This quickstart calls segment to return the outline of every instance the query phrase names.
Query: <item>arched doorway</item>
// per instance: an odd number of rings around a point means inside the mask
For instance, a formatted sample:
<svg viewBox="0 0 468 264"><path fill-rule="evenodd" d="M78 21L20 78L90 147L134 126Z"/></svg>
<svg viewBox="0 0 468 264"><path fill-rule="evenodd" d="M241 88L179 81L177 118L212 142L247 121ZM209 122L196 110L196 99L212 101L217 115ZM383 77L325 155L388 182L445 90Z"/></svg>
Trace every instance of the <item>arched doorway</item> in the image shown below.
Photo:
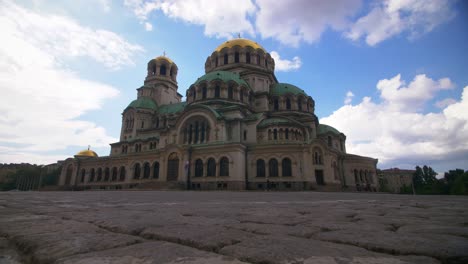
<svg viewBox="0 0 468 264"><path fill-rule="evenodd" d="M173 152L175 153L171 153L168 158L167 173L167 181L177 181L178 177L179 165L179 159L177 155L177 153Z"/></svg>

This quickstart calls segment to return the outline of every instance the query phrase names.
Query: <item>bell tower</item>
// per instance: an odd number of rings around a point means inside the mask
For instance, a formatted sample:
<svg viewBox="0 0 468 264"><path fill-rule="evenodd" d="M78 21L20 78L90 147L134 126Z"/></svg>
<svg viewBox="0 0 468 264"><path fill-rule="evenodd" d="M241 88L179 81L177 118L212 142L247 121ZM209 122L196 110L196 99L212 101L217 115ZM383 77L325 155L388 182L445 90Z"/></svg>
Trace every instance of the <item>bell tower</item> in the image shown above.
<svg viewBox="0 0 468 264"><path fill-rule="evenodd" d="M144 86L138 89L138 99L142 96L149 97L155 101L158 106L180 102L182 97L177 91L178 87L177 82L178 67L171 59L163 55L150 60L147 65L147 75L144 82Z"/></svg>

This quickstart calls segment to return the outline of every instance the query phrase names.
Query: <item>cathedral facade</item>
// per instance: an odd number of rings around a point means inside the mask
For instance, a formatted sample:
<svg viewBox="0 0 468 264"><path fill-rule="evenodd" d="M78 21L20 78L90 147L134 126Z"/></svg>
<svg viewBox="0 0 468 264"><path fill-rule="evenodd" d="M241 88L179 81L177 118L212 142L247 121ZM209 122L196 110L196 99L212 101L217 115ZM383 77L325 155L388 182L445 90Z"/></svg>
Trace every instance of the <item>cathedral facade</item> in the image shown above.
<svg viewBox="0 0 468 264"><path fill-rule="evenodd" d="M256 42L240 38L227 41L217 47L207 59L205 65L206 74L197 79L186 91L186 101L182 101L182 96L178 91L177 79L178 67L169 57L161 56L149 61L143 86L137 89L137 98L124 109L119 143L111 143L110 156L100 157L91 150L85 150L64 161L59 183L65 189L126 189L130 188L147 189L244 190L266 189L285 190L342 190L375 191L377 187L376 169L377 159L346 153L345 135L331 126L320 124L315 112L315 101L304 90L291 84L279 82L274 74L275 62L268 52Z"/></svg>

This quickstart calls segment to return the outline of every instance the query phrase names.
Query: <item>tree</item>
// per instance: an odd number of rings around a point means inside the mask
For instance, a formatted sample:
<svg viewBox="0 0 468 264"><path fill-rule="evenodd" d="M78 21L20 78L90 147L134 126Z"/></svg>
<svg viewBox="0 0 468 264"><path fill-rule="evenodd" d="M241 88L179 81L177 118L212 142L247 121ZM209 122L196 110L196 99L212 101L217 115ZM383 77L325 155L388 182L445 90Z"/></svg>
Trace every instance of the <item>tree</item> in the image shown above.
<svg viewBox="0 0 468 264"><path fill-rule="evenodd" d="M460 175L460 173L453 182L453 183L450 189L450 194L459 195L468 195L468 171L467 171Z"/></svg>
<svg viewBox="0 0 468 264"><path fill-rule="evenodd" d="M425 164L422 168L417 166L414 174L413 175L413 182L416 192L420 194L441 194L441 186L440 182L436 178L437 173L430 167Z"/></svg>

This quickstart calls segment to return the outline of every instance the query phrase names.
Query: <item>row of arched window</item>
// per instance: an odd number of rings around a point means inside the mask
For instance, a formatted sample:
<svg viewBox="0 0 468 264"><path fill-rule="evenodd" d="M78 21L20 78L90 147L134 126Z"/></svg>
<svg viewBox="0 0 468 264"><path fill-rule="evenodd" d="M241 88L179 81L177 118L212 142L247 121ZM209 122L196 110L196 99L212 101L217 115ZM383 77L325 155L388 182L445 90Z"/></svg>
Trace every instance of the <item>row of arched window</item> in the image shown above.
<svg viewBox="0 0 468 264"><path fill-rule="evenodd" d="M358 170L356 169L352 172L354 172L354 177L356 185L357 184L373 184L374 182L373 176L371 172L367 170Z"/></svg>
<svg viewBox="0 0 468 264"><path fill-rule="evenodd" d="M252 52L247 50L246 52L234 51L232 54L226 51L222 53L214 53L208 60L206 64L207 68L211 68L226 65L232 63L243 63L256 65L263 66L268 69L272 69L273 64L273 60L266 54L262 52Z"/></svg>
<svg viewBox="0 0 468 264"><path fill-rule="evenodd" d="M273 158L268 161L268 176L266 173L266 165L264 160L259 158L256 162L256 167L257 171L256 176L259 177L276 177L280 176L279 173L279 165L277 159ZM286 177L292 176L292 166L291 159L287 158L283 158L281 162L281 176Z"/></svg>
<svg viewBox="0 0 468 264"><path fill-rule="evenodd" d="M268 129L268 140L299 140L299 141L304 139L301 131L297 129L293 129L285 128L286 129L281 128L279 129L275 128L273 129Z"/></svg>
<svg viewBox="0 0 468 264"><path fill-rule="evenodd" d="M121 166L119 169L116 167L111 168L107 167L103 169L101 168L96 169L92 167L89 171L89 175L88 182L108 182L125 181L126 174L126 170L124 166ZM86 169L82 168L80 174L80 182L85 184L86 180Z"/></svg>
<svg viewBox="0 0 468 264"><path fill-rule="evenodd" d="M159 177L160 166L159 162L154 162L151 166L149 162L145 162L141 167L140 163L136 163L133 168L133 179L151 179L149 178L158 179Z"/></svg>
<svg viewBox="0 0 468 264"><path fill-rule="evenodd" d="M323 157L322 150L320 148L316 147L314 147L313 152L313 164L316 165L323 165L323 160L322 155Z"/></svg>
<svg viewBox="0 0 468 264"><path fill-rule="evenodd" d="M205 119L201 118L196 118L198 119L193 119L189 122L186 122L186 123L183 129L183 136L182 138L183 144L202 144L208 142L210 138L210 128L207 121Z"/></svg>
<svg viewBox="0 0 468 264"><path fill-rule="evenodd" d="M272 101L272 107L274 111L285 110L293 110L307 112L314 112L310 110L313 109L312 101L311 100L307 100L304 96L299 96L296 101L294 106L293 101L290 97L281 98L275 97Z"/></svg>
<svg viewBox="0 0 468 264"><path fill-rule="evenodd" d="M177 70L178 72L177 66L173 65L175 64L169 65L161 64L163 65L156 64L154 61L148 64L148 76L167 76L174 80L177 75Z"/></svg>
<svg viewBox="0 0 468 264"><path fill-rule="evenodd" d="M125 129L132 129L134 125L134 121L133 117L127 117L125 121Z"/></svg>
<svg viewBox="0 0 468 264"><path fill-rule="evenodd" d="M187 92L187 97L190 103L198 100L213 99L223 99L234 100L238 101L242 103L251 103L253 100L253 93L249 92L247 88L243 86L239 86L233 83L225 84L217 82L215 83L210 83L208 86L207 83L202 83L196 86L190 88Z"/></svg>
<svg viewBox="0 0 468 264"><path fill-rule="evenodd" d="M218 176L217 173L216 166L217 166L216 161L214 158L210 158L204 163L202 159L196 159L195 161L194 176L197 177L201 177L205 176L209 177L220 176L229 176L229 159L226 157L222 157L219 161L219 172Z"/></svg>

